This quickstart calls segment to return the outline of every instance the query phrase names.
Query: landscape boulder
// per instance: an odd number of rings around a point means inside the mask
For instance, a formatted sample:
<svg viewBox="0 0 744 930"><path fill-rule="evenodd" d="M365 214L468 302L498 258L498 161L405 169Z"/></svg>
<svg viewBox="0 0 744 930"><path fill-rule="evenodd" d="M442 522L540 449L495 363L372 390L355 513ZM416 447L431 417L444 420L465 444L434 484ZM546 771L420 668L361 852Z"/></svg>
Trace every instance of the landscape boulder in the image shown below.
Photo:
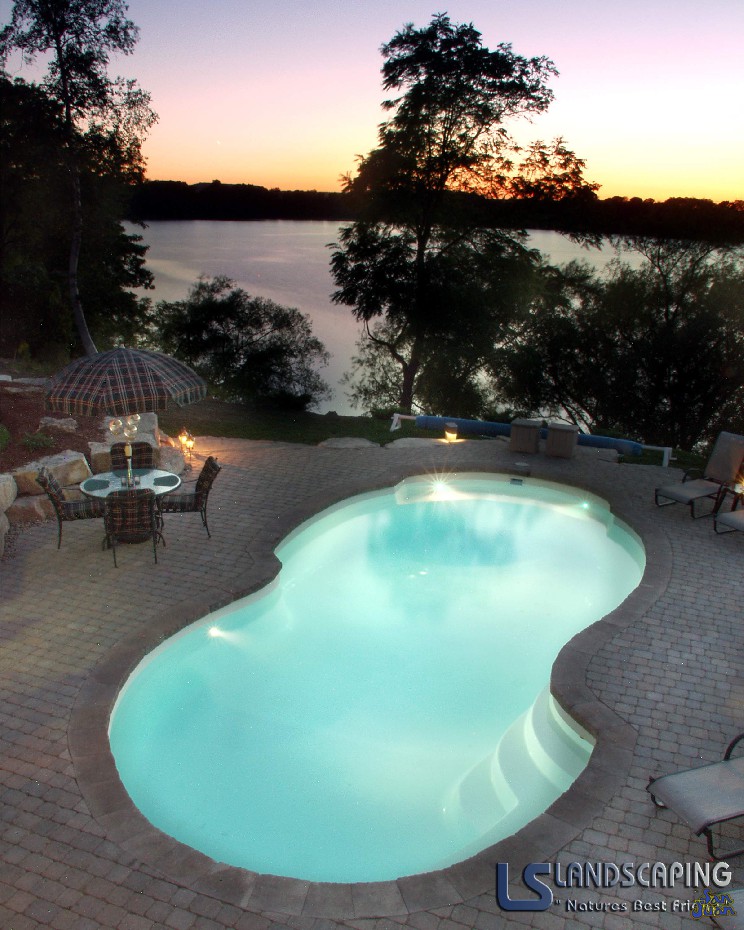
<svg viewBox="0 0 744 930"><path fill-rule="evenodd" d="M175 474L182 474L185 469L185 459L183 454L180 450L169 445L164 445L160 447L160 468Z"/></svg>
<svg viewBox="0 0 744 930"><path fill-rule="evenodd" d="M41 418L38 429L41 433L46 429L58 429L67 432L75 432L78 428L78 424L76 420L72 418L58 418L45 416Z"/></svg>
<svg viewBox="0 0 744 930"><path fill-rule="evenodd" d="M0 559L3 555L5 550L5 541L6 535L10 527L10 523L6 512L12 505L17 495L17 487L14 478L9 474L2 474L0 477Z"/></svg>
<svg viewBox="0 0 744 930"><path fill-rule="evenodd" d="M10 474L0 474L0 512L5 512L11 505L16 498L18 492L16 483L14 477Z"/></svg>
<svg viewBox="0 0 744 930"><path fill-rule="evenodd" d="M35 495L18 497L5 514L12 525L21 525L45 521L55 515L52 503L46 495L42 497Z"/></svg>
<svg viewBox="0 0 744 930"><path fill-rule="evenodd" d="M53 474L59 484L63 487L77 485L91 475L91 470L83 453L66 450L60 453L42 458L19 468L13 474L19 495L40 495L45 493L36 480L40 469L44 467Z"/></svg>

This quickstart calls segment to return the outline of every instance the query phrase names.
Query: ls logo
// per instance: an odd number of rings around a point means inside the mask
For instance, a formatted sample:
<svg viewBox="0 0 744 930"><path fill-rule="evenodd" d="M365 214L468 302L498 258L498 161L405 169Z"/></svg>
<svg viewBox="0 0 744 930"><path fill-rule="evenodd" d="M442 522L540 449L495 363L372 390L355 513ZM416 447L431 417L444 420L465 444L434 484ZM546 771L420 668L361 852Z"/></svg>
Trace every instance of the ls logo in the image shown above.
<svg viewBox="0 0 744 930"><path fill-rule="evenodd" d="M538 898L518 899L510 899L508 891L508 863L496 863L496 900L503 911L540 911L547 910L552 905L553 899L552 889L535 876L550 873L552 866L548 863L530 863L525 867L522 877L525 886L537 894Z"/></svg>

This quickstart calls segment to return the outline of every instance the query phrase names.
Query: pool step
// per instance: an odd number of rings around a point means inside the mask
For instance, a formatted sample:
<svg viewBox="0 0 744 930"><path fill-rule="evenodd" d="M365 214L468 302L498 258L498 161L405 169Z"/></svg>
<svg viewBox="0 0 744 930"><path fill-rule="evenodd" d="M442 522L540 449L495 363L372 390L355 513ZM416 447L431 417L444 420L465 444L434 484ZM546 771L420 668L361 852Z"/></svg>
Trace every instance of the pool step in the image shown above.
<svg viewBox="0 0 744 930"><path fill-rule="evenodd" d="M478 838L473 844L472 852L517 830L544 810L565 791L585 767L591 753L592 744L589 738L583 738L569 722L546 688L537 698L531 708L515 721L503 735L495 751L481 760L454 786L446 805L448 818L452 823L459 818L478 830Z"/></svg>

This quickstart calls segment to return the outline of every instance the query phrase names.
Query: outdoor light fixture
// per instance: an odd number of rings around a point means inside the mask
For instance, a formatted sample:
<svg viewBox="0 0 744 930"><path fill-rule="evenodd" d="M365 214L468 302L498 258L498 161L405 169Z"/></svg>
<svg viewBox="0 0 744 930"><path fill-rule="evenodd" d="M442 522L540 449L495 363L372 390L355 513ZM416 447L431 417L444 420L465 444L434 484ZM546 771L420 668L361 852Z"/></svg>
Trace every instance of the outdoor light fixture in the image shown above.
<svg viewBox="0 0 744 930"><path fill-rule="evenodd" d="M457 424L449 422L445 424L445 440L449 443L455 442L457 440L458 434Z"/></svg>
<svg viewBox="0 0 744 930"><path fill-rule="evenodd" d="M190 470L192 466L192 453L195 443L194 437L184 427L178 437L181 446L181 450L184 456L188 456L188 461L185 465L185 470Z"/></svg>

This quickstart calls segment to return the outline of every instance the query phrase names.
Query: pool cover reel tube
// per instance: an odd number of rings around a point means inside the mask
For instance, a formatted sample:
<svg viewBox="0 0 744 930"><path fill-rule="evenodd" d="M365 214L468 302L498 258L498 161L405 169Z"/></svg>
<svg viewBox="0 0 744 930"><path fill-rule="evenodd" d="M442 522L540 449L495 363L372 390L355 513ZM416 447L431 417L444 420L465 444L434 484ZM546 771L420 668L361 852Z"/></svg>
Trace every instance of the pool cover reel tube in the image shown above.
<svg viewBox="0 0 744 930"><path fill-rule="evenodd" d="M415 416L415 426L421 429L440 431L445 429L446 424L452 423L457 425L458 433L486 436L509 436L511 431L511 424L456 418L425 415ZM584 433L579 431L577 437L578 444L596 448L606 448L613 449L624 455L642 455L643 445L634 441ZM539 433L542 439L547 438L547 428L542 428Z"/></svg>

